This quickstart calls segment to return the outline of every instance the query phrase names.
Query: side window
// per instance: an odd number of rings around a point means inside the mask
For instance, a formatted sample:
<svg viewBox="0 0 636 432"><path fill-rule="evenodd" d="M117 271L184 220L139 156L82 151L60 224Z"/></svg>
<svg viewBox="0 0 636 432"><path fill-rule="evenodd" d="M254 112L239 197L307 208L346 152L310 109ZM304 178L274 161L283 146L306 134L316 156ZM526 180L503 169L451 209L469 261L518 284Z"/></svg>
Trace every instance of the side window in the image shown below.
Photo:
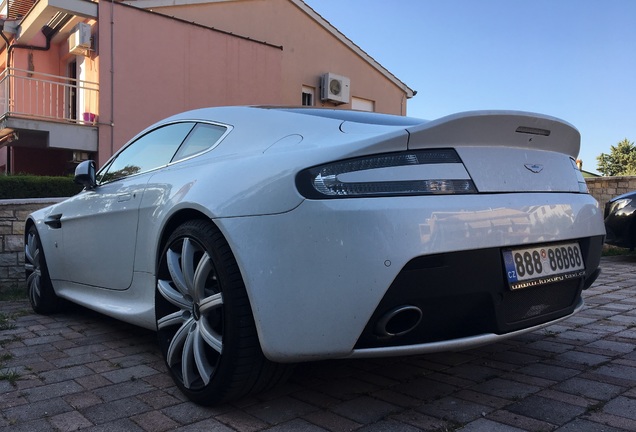
<svg viewBox="0 0 636 432"><path fill-rule="evenodd" d="M143 172L166 165L172 160L173 156L188 134L195 127L193 122L187 123L177 123L164 126L147 133L129 145L106 167L98 175L98 183L104 183L138 173Z"/></svg>
<svg viewBox="0 0 636 432"><path fill-rule="evenodd" d="M198 123L181 146L172 161L178 161L206 150L213 146L223 136L227 129L226 127L203 123Z"/></svg>

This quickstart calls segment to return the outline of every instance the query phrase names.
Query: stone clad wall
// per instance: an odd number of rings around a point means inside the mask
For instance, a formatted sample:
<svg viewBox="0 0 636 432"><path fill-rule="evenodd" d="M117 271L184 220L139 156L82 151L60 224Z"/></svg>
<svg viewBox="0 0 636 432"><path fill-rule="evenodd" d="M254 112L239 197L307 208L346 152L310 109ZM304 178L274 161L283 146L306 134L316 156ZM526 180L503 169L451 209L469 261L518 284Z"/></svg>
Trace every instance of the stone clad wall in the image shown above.
<svg viewBox="0 0 636 432"><path fill-rule="evenodd" d="M24 265L24 222L28 214L34 211L59 201L59 199L33 199L29 200L0 200L0 293L26 288L25 280Z"/></svg>
<svg viewBox="0 0 636 432"><path fill-rule="evenodd" d="M24 222L28 214L36 210L60 201L60 199L34 199L32 200L0 200L0 293L12 290L25 288L24 261ZM636 189L636 175L627 177L603 177L586 179L590 192L599 202L601 211L608 200L613 197Z"/></svg>

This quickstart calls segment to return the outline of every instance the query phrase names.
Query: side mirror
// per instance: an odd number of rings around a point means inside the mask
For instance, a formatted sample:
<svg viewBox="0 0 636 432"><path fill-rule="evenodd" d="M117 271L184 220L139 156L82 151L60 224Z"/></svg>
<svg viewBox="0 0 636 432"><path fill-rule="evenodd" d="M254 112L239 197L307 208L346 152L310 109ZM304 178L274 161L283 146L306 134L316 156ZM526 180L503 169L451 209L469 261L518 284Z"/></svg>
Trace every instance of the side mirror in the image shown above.
<svg viewBox="0 0 636 432"><path fill-rule="evenodd" d="M74 182L83 186L88 189L93 189L96 185L96 175L95 162L92 160L82 161L76 168L75 171Z"/></svg>

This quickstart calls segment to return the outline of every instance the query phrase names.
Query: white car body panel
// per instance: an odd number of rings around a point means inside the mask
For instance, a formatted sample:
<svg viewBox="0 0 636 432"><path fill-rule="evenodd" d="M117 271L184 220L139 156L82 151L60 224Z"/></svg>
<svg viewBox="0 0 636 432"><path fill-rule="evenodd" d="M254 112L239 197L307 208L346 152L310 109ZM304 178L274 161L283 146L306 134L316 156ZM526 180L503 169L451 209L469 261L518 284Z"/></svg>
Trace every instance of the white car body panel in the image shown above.
<svg viewBox="0 0 636 432"><path fill-rule="evenodd" d="M148 177L148 173L108 184L94 190L86 191L56 205L51 214L62 214L60 221L63 228L63 244L58 248L64 264L59 269L52 267L51 278L89 286L118 290L128 289L132 281L139 209ZM134 247L121 247L122 239L126 239ZM107 255L104 251L113 251ZM81 250L84 253L74 253ZM105 255L109 256L104 260Z"/></svg>
<svg viewBox="0 0 636 432"><path fill-rule="evenodd" d="M408 198L307 201L291 212L264 217L232 218L215 221L231 243L242 271L256 320L263 349L267 356L278 361L350 356L355 343L385 291L405 264L415 256L465 250L468 244L474 249L548 242L604 234L603 224L599 222L599 206L590 195L582 195L573 205L571 197L564 194L536 194L530 203L526 195L502 194L487 202L494 207L486 207L479 196L451 196ZM543 218L552 220L552 232L546 232L541 222ZM307 264L302 267L287 265L292 256L294 261ZM276 249L275 244L285 245Z"/></svg>
<svg viewBox="0 0 636 432"><path fill-rule="evenodd" d="M78 304L106 315L151 330L156 330L156 323L154 305L155 293L149 286L153 287L155 283L155 275L141 272L135 272L129 289L123 290L116 290L100 288L64 281L56 281L55 286L57 295Z"/></svg>
<svg viewBox="0 0 636 432"><path fill-rule="evenodd" d="M485 146L481 147L462 147L457 150L473 180L478 190L483 193L498 192L540 192L553 190L563 192L579 192L579 185L576 171L572 167L572 163L569 156L551 151L527 149L523 150L521 156L519 150L513 148ZM534 173L531 168L539 171Z"/></svg>
<svg viewBox="0 0 636 432"><path fill-rule="evenodd" d="M581 174L573 168L571 160L578 153L579 135L575 128L554 118L514 112L484 112L460 114L429 122L406 119L400 124L370 124L339 119L336 111L320 116L273 109L234 107L196 110L174 116L161 123L205 120L233 128L212 150L197 156L87 190L66 201L30 215L40 234L56 294L116 318L149 328L155 329L154 303L157 256L174 219L195 213L215 223L225 237L237 261L247 289L263 353L272 360L285 362L330 358L424 352L481 344L518 333L490 334L464 340L362 350L354 348L359 336L398 273L413 258L425 255L602 237L605 232L598 205L590 195L581 192ZM474 182L479 193L344 199L308 199L297 190L296 177L302 169L360 156L431 148L454 148L462 162L364 170L340 175L339 180L346 183L423 179L435 180L444 175ZM43 223L48 216L61 214L61 231ZM518 127L534 128L532 133L517 132Z"/></svg>

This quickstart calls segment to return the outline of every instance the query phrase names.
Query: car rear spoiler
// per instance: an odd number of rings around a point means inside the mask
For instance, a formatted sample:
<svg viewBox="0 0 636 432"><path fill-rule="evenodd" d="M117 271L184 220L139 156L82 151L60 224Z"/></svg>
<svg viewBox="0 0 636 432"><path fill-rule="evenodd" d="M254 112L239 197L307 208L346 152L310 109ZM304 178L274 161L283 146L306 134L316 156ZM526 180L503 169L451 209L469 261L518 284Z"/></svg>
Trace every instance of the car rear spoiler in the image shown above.
<svg viewBox="0 0 636 432"><path fill-rule="evenodd" d="M574 158L578 155L580 147L580 133L574 126L560 119L539 114L514 111L475 111L455 114L425 123L407 128L410 135L408 149L416 149L445 146L452 147L456 145L473 146L502 146L554 151L566 154Z"/></svg>

